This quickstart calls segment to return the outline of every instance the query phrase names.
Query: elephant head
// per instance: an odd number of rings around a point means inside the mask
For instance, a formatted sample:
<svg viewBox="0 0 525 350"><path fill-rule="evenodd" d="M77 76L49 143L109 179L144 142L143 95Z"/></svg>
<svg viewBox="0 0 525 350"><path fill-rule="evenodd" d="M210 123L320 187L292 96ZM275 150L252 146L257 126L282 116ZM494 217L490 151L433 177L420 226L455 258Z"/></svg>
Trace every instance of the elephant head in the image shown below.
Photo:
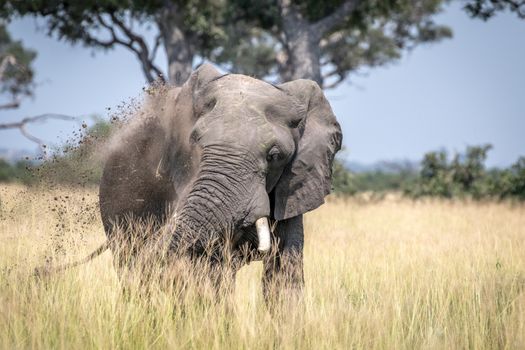
<svg viewBox="0 0 525 350"><path fill-rule="evenodd" d="M222 74L207 63L196 70L181 89L167 91L155 111L120 138L107 161L100 189L101 213L108 235L113 223L125 216L152 216L162 225L176 212L173 236L175 242L189 231L195 237L221 237L226 231L235 232L233 244L244 239L265 251L269 241L269 232L266 218L285 220L314 209L321 205L331 188L331 166L335 153L340 149L342 136L340 127L322 91L314 81L298 80L276 86L244 75ZM258 235L252 234L257 228Z"/></svg>

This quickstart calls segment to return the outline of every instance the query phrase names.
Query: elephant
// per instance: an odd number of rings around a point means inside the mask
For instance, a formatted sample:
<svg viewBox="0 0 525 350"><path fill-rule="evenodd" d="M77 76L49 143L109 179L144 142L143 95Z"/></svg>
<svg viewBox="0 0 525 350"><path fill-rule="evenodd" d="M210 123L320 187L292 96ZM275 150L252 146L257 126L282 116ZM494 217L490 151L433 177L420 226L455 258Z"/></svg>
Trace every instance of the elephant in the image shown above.
<svg viewBox="0 0 525 350"><path fill-rule="evenodd" d="M222 74L210 64L204 64L194 71L183 87L168 87L141 112L145 115L139 122L131 123L109 148L99 189L100 213L108 241L113 238L116 227L131 219L149 220L157 227L168 228L168 251L176 251L181 241L190 242L181 253L193 259L205 257L213 264L221 264L225 259L222 248L227 245L238 263L233 268L233 274L244 264L252 260L263 260L263 294L267 300L275 284L280 289L302 290L304 284L303 263L303 214L320 206L331 190L331 169L335 154L341 149L342 135L341 128L321 88L313 81L302 79L275 85L242 74ZM212 239L216 242L211 255L204 244Z"/></svg>

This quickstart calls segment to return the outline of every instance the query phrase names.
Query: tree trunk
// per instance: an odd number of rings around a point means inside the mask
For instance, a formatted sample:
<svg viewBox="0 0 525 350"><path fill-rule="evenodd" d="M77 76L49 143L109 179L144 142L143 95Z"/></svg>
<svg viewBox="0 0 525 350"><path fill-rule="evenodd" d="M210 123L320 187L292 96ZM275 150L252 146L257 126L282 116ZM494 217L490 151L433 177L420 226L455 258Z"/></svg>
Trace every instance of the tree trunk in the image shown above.
<svg viewBox="0 0 525 350"><path fill-rule="evenodd" d="M191 43L192 39L190 35L183 30L183 20L175 4L169 4L162 12L157 21L166 53L168 64L168 81L176 86L181 86L189 77L192 71L192 67L195 50Z"/></svg>
<svg viewBox="0 0 525 350"><path fill-rule="evenodd" d="M281 0L281 10L283 30L285 35L289 57L287 61L287 70L292 72L291 79L310 79L315 81L322 87L322 79L320 63L320 51L319 47L320 35L314 32L307 19L303 17L291 2L291 0Z"/></svg>

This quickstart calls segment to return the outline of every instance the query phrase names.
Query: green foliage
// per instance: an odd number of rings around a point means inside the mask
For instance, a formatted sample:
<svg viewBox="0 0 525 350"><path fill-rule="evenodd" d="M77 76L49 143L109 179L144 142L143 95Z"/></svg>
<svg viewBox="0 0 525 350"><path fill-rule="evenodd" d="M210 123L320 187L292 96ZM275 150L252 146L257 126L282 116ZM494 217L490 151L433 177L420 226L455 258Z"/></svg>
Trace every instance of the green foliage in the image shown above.
<svg viewBox="0 0 525 350"><path fill-rule="evenodd" d="M13 41L4 23L0 22L0 64L1 68L0 75L0 93L10 95L14 98L24 95L28 96L32 95L34 73L31 65L36 56L36 52L24 47L20 41Z"/></svg>
<svg viewBox="0 0 525 350"><path fill-rule="evenodd" d="M506 189L505 195L515 196L521 199L521 200L525 200L525 157L522 156L511 167L508 176L510 180L503 184L507 184Z"/></svg>
<svg viewBox="0 0 525 350"><path fill-rule="evenodd" d="M346 78L348 74L362 67L375 67L384 65L400 58L403 49L411 49L420 44L435 42L453 36L450 28L436 24L431 17L441 11L442 1L438 0L426 0L418 1L416 6L413 1L397 1L365 2L365 8L353 15L341 28L336 29L326 38L327 44L323 49L324 54L334 67L340 80ZM330 40L336 32L344 33L345 40Z"/></svg>
<svg viewBox="0 0 525 350"><path fill-rule="evenodd" d="M19 161L12 165L3 159L0 159L0 182L19 182L27 184L31 182L31 173L29 169L31 165L28 161Z"/></svg>
<svg viewBox="0 0 525 350"><path fill-rule="evenodd" d="M452 197L470 197L475 199L488 198L516 198L521 200L525 199L525 157L519 158L517 162L508 169L498 169L486 170L484 165L488 151L492 148L492 145L468 146L464 154L456 154L450 162L445 151L427 153L423 159L419 178L414 187L410 188L405 191L408 195L415 197L427 196Z"/></svg>
<svg viewBox="0 0 525 350"><path fill-rule="evenodd" d="M467 193L475 197L480 197L484 195L486 191L484 187L485 175L485 168L484 163L487 157L487 153L492 147L492 145L482 145L484 146L467 147L466 153L462 155L457 154L451 164L452 180L455 187L455 191L461 193Z"/></svg>
<svg viewBox="0 0 525 350"><path fill-rule="evenodd" d="M321 62L325 69L326 86L336 85L359 68L381 66L401 57L402 50L412 48L419 44L438 41L453 36L450 28L436 24L431 17L440 12L443 0L418 0L416 6L412 0L400 0L398 1L364 1L343 24L335 27L322 37L320 43ZM221 43L229 50L219 50L219 55L212 53L210 60L220 63L228 63L235 71L262 78L279 74L282 70L289 69L286 65L287 50L282 40L283 30L277 2L266 0L259 2L254 6L252 1L242 0L230 0L228 10L225 15L226 22L232 27L225 38L226 42ZM311 24L332 15L344 1L340 0L325 1L295 0L294 3ZM245 35L247 28L259 27L266 33L265 40L253 40L253 34ZM257 57L249 65L245 64L245 56L239 54L239 51L249 52Z"/></svg>
<svg viewBox="0 0 525 350"><path fill-rule="evenodd" d="M367 191L378 192L401 191L411 187L416 179L416 173L411 169L405 169L407 170L391 171L379 170L361 173L354 175L354 186L361 192Z"/></svg>
<svg viewBox="0 0 525 350"><path fill-rule="evenodd" d="M332 181L334 193L341 195L353 195L362 192L377 192L379 193L391 191L402 191L413 186L417 178L417 172L411 165L400 163L392 163L386 164L380 169L373 170L362 172L353 172L348 169L341 160L337 159L333 163Z"/></svg>
<svg viewBox="0 0 525 350"><path fill-rule="evenodd" d="M336 158L333 163L332 170L332 185L334 193L345 195L351 195L356 194L357 190L354 184L352 174L345 168L344 164L340 160Z"/></svg>
<svg viewBox="0 0 525 350"><path fill-rule="evenodd" d="M517 14L518 18L525 19L525 3L521 0L467 0L464 8L471 17L476 18L480 18L484 20L487 20L492 17L498 12L508 10Z"/></svg>
<svg viewBox="0 0 525 350"><path fill-rule="evenodd" d="M469 195L478 198L484 195L484 189L485 171L484 164L488 150L493 146L486 145L482 146L468 147L465 154L456 154L450 163L447 152L443 151L430 152L425 155L421 164L420 176L415 186L405 192L415 197L426 196L452 197Z"/></svg>
<svg viewBox="0 0 525 350"><path fill-rule="evenodd" d="M484 186L485 192L494 197L505 198L510 197L525 200L525 157L521 156L510 168L501 170L497 169L494 169L488 172Z"/></svg>
<svg viewBox="0 0 525 350"><path fill-rule="evenodd" d="M38 16L46 18L46 24L49 35L57 35L59 39L74 43L79 43L91 47L103 49L113 48L120 43L100 37L100 32L111 27L114 32L122 31L125 26L129 31L134 31L136 25L144 25L144 29L151 29L155 24L158 18L168 6L176 6L177 14L182 17L183 31L191 34L192 45L196 46L198 52L204 54L218 45L217 39L221 38L224 34L221 23L224 6L224 0L174 0L170 1L156 0L149 1L141 0L97 0L79 1L57 0L38 0L29 2L19 1L7 1L0 16L6 18L11 18L15 16ZM115 23L123 22L122 28ZM140 36L139 32L134 32L133 35Z"/></svg>
<svg viewBox="0 0 525 350"><path fill-rule="evenodd" d="M290 45L282 27L282 20L278 2L274 0L192 0L188 1L101 0L77 1L55 0L7 1L1 10L0 15L5 18L28 15L45 17L48 34L72 43L78 43L98 49L110 49L118 45L126 46L135 53L146 71L153 69L147 42L136 30L124 40L114 40L111 35L118 37L128 29L139 27L161 29L159 20L168 8L175 8L176 17L183 20L170 21L171 25L179 26L194 54L212 61L231 71L266 79L277 77L280 82L288 80L294 64L289 58ZM320 55L319 60L325 72L328 87L335 86L360 67L374 67L386 64L399 58L403 50L422 43L435 42L451 36L451 31L448 27L436 24L431 17L441 11L444 0L398 0L394 1L363 1L355 11L340 25L336 25L319 38ZM294 4L309 22L313 23L334 14L344 0L319 1L307 0L293 0ZM106 36L100 32L110 32ZM167 48L169 52L175 48Z"/></svg>
<svg viewBox="0 0 525 350"><path fill-rule="evenodd" d="M450 180L449 179L449 168L447 158L447 153L443 150L438 152L432 152L425 154L421 166L420 177L418 183L417 191L418 195L432 194L432 195L444 197L451 197L452 193L449 187Z"/></svg>
<svg viewBox="0 0 525 350"><path fill-rule="evenodd" d="M334 186L334 192L343 195L353 195L357 193L370 191L374 192L401 191L406 195L413 198L426 197L439 197L446 198L467 197L475 199L493 198L498 199L514 198L520 200L525 200L525 157L520 157L515 164L506 169L485 169L485 163L488 152L492 147L490 144L480 146L469 146L464 153L456 154L450 160L446 151L435 151L426 153L421 162L419 172L409 164L391 164L382 169L357 173L353 173L345 167L341 161L337 160L334 164L332 177Z"/></svg>

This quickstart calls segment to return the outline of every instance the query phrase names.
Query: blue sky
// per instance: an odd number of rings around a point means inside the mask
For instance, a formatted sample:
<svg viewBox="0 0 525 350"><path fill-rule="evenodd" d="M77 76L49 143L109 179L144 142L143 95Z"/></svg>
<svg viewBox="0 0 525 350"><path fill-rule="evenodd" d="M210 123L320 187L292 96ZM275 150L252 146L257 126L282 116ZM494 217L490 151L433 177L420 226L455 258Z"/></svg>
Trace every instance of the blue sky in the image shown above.
<svg viewBox="0 0 525 350"><path fill-rule="evenodd" d="M494 145L487 162L489 166L508 166L525 152L525 21L503 12L488 22L470 19L455 1L436 20L450 26L454 32L454 37L441 43L418 47L393 64L364 72L326 94L343 128L346 159L364 163L371 163L383 160L419 160L425 152L437 149L446 149L451 152L464 150L466 145L490 143ZM20 109L0 112L0 121L10 121L48 112L86 116L96 114L107 117L107 107L113 108L139 94L145 82L135 57L123 48L104 53L60 42L46 36L33 19L22 19L11 23L9 27L13 37L39 52L34 66L38 85L34 99L26 99ZM61 143L78 126L67 122L49 122L30 126L30 131L51 143ZM0 148L34 149L34 144L22 137L17 130L0 131Z"/></svg>

